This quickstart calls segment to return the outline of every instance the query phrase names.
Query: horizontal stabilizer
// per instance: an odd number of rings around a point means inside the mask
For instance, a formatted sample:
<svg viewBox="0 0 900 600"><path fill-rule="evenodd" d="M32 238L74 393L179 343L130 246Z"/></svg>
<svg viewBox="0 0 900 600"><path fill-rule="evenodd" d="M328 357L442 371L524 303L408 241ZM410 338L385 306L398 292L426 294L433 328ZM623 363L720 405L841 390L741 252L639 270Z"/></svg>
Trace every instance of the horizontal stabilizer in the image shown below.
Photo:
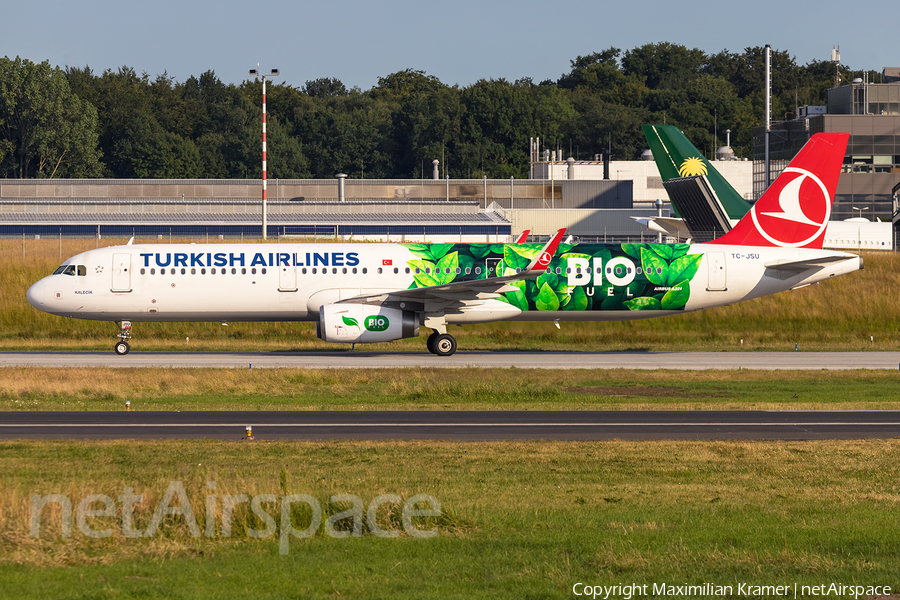
<svg viewBox="0 0 900 600"><path fill-rule="evenodd" d="M832 263L848 260L848 255L841 255L839 256L827 256L803 260L779 260L770 262L763 265L768 269L795 273L817 268L823 268Z"/></svg>

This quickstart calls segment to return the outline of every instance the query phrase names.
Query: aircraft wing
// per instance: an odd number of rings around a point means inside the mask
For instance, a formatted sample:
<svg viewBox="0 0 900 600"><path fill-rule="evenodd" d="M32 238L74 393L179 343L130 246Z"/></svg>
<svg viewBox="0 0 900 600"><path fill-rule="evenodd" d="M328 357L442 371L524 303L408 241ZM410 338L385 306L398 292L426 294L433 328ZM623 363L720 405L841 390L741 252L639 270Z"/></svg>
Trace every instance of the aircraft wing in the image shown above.
<svg viewBox="0 0 900 600"><path fill-rule="evenodd" d="M454 282L440 285L393 291L367 295L362 295L342 300L338 303L374 304L379 305L392 305L400 302L411 303L414 305L405 307L414 310L432 310L435 304L447 306L458 303L494 298L501 293L518 290L519 288L507 284L516 281L537 277L544 273L563 237L566 229L560 229L548 242L534 260L521 272L505 276Z"/></svg>

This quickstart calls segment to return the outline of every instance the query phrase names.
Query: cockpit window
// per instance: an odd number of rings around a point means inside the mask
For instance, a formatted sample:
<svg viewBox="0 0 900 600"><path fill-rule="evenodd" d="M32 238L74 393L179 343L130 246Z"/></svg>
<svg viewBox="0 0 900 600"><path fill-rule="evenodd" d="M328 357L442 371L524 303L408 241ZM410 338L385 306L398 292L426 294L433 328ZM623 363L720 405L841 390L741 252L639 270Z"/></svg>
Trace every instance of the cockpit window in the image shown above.
<svg viewBox="0 0 900 600"><path fill-rule="evenodd" d="M62 274L73 276L77 275L80 276L87 276L87 270L85 265L62 265L55 270L53 274L55 275Z"/></svg>

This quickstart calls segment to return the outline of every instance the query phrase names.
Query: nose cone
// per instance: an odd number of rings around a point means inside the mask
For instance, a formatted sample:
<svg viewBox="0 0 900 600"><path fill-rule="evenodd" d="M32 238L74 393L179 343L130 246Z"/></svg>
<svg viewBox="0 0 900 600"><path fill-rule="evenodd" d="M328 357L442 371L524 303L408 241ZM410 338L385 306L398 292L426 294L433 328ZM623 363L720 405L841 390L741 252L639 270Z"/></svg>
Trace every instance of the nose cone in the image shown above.
<svg viewBox="0 0 900 600"><path fill-rule="evenodd" d="M45 303L46 299L46 287L45 280L42 279L31 286L26 293L26 298L31 305L39 310L46 311L46 307Z"/></svg>

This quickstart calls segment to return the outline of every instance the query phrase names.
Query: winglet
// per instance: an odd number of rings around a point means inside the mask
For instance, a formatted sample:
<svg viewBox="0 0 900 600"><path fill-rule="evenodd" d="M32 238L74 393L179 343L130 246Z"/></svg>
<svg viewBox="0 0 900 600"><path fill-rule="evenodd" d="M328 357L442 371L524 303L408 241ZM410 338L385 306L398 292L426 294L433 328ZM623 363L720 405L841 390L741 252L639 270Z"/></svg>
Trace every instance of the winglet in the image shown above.
<svg viewBox="0 0 900 600"><path fill-rule="evenodd" d="M557 249L565 233L566 229L564 228L559 230L547 243L538 255L527 268L525 272L536 271L541 271L546 270L552 260L553 255Z"/></svg>
<svg viewBox="0 0 900 600"><path fill-rule="evenodd" d="M524 230L517 239L514 243L523 243L527 242L527 239L530 233L530 230Z"/></svg>

